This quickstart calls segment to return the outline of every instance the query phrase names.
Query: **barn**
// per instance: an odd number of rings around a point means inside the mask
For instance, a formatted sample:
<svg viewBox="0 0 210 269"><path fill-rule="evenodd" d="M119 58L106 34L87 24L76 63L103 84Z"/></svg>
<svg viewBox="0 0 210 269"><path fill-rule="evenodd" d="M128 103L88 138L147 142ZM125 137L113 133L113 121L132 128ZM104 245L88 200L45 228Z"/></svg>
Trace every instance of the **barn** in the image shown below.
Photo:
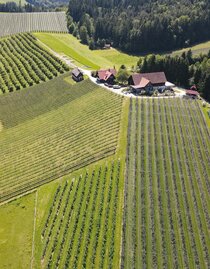
<svg viewBox="0 0 210 269"><path fill-rule="evenodd" d="M72 71L72 79L77 82L79 82L83 80L84 79L83 74L79 68L74 68Z"/></svg>
<svg viewBox="0 0 210 269"><path fill-rule="evenodd" d="M166 87L167 80L164 72L155 72L151 73L137 73L133 74L129 77L128 82L134 92L139 94L140 93L144 92L148 93L152 92L157 89L165 89Z"/></svg>

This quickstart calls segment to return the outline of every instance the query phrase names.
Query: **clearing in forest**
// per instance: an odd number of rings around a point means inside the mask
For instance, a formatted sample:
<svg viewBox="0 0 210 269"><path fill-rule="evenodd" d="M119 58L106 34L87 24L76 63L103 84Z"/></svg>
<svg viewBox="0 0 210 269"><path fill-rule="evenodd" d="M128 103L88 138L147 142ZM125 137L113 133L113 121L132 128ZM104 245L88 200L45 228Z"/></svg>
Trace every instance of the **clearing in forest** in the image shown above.
<svg viewBox="0 0 210 269"><path fill-rule="evenodd" d="M35 33L34 35L41 41L52 49L58 53L66 55L73 59L75 64L82 67L92 69L106 68L110 68L114 66L117 68L124 64L126 67L130 68L133 66L135 66L139 58L140 57L129 55L113 48L104 50L90 50L87 45L81 44L79 40L70 34L65 34L43 33Z"/></svg>

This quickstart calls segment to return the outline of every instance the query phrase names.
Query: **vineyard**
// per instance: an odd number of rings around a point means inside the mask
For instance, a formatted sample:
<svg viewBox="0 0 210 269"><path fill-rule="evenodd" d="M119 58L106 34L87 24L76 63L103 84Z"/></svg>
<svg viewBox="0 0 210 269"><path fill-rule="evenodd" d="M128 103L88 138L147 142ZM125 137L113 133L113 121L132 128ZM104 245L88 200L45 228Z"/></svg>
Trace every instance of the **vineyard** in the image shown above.
<svg viewBox="0 0 210 269"><path fill-rule="evenodd" d="M37 255L38 257L35 268L72 268L119 268L120 242L121 223L123 196L123 172L121 162L118 160L86 170L80 175L58 185L51 199L39 230L37 234Z"/></svg>
<svg viewBox="0 0 210 269"><path fill-rule="evenodd" d="M36 94L36 88L22 92L14 93L16 98L8 98L8 95L0 97L1 109L1 121L3 125L3 129L0 133L0 157L1 161L0 166L0 202L32 189L52 180L60 177L88 164L115 153L118 137L120 122L122 102L122 98L110 92L105 91L99 88L88 80L75 85L69 85L69 89L60 90L61 83L57 85L57 99L52 102L50 89L47 94ZM10 112L15 110L13 106L16 106L16 112L12 116ZM26 107L26 103L28 106L27 111L19 112ZM47 103L50 110L46 111ZM65 91L69 91L69 94L64 94ZM17 98L20 93L22 98ZM59 97L59 90L61 94Z"/></svg>
<svg viewBox="0 0 210 269"><path fill-rule="evenodd" d="M40 46L38 44L35 37L30 34L20 34L9 38L0 39L0 94L10 92L16 91L39 83L45 81L49 80L70 69L69 67L47 51Z"/></svg>
<svg viewBox="0 0 210 269"><path fill-rule="evenodd" d="M178 99L131 99L130 106L128 130L128 140L126 164L127 168L126 173L124 199L123 233L121 259L121 268L206 268L210 268L210 220L209 216L210 208L210 133L198 104L195 100L189 101Z"/></svg>
<svg viewBox="0 0 210 269"><path fill-rule="evenodd" d="M59 32L66 33L68 32L65 12L34 12L32 13L0 13L0 37L3 36L7 36L20 33L31 32Z"/></svg>
<svg viewBox="0 0 210 269"><path fill-rule="evenodd" d="M69 71L45 83L41 83L33 86L22 91L17 91L12 94L4 95L0 96L0 119L2 123L2 128L7 129L15 126L24 122L32 120L41 115L48 112L58 109L64 105L81 97L88 93L93 92L96 88L94 84L90 84L87 80L77 84L74 83L70 76Z"/></svg>

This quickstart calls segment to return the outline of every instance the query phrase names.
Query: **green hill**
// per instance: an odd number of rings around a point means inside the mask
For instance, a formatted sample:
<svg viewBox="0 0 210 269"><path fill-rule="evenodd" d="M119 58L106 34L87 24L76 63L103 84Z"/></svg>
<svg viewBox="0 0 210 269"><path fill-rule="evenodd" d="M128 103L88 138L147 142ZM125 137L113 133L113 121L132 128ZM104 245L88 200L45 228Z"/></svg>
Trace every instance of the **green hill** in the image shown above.
<svg viewBox="0 0 210 269"><path fill-rule="evenodd" d="M4 129L0 133L0 145L1 149L0 154L1 161L0 168L0 202L19 194L23 193L40 185L62 176L78 168L115 153L117 144L121 112L122 98L98 87L87 80L76 85L72 85L64 82L68 75L62 76L63 82L58 78L51 82L45 84L45 88L40 84L26 91L0 97L0 119ZM59 83L55 82L59 79ZM45 90L48 86L48 91Z"/></svg>
<svg viewBox="0 0 210 269"><path fill-rule="evenodd" d="M146 100L137 99L130 102L128 133L128 142L126 164L127 170L125 182L125 197L123 230L122 263L123 268L209 268L210 262L209 258L210 248L209 222L210 202L209 196L210 178L210 133L199 105L195 100L166 99Z"/></svg>
<svg viewBox="0 0 210 269"><path fill-rule="evenodd" d="M0 94L4 93L11 92L25 88L51 79L68 70L70 68L64 63L53 55L41 47L36 40L36 38L30 34L19 34L12 37L4 38L0 39Z"/></svg>
<svg viewBox="0 0 210 269"><path fill-rule="evenodd" d="M32 35L26 33L1 40L2 50L0 68L5 69L0 75L5 87L17 80L22 81L21 73L31 80L30 72L45 76L41 83L29 83L19 91L0 95L0 260L0 268L10 269L41 268L84 269L149 268L172 269L176 268L205 269L210 268L210 236L209 231L210 199L210 138L209 119L207 115L208 106L201 108L202 101L175 97L124 97L92 83L88 78L78 84L72 80L70 72L64 73L64 65L50 54L40 47ZM89 57L89 51L71 36L50 34L36 34L45 42L56 51L65 53L84 65L91 60L92 65L109 66L117 60L120 65L122 58L131 63L134 59L115 50L94 52ZM60 65L61 71L51 78L47 76L52 68L50 63L55 61ZM97 63L97 54L101 56ZM52 59L45 62L46 58ZM32 66L34 60L36 64Z"/></svg>

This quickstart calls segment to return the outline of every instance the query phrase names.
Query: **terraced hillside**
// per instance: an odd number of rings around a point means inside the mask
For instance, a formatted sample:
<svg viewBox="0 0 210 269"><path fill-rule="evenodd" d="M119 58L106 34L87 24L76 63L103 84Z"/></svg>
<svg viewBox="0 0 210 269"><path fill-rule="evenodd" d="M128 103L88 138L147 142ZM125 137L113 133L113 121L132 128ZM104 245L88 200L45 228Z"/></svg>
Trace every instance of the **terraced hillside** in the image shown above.
<svg viewBox="0 0 210 269"><path fill-rule="evenodd" d="M41 222L37 222L38 230L36 234L36 263L34 263L34 268L119 268L121 222L122 214L124 173L122 163L118 161L109 162L89 168L81 174L56 185L50 199L49 203ZM38 202L38 215L41 207Z"/></svg>
<svg viewBox="0 0 210 269"><path fill-rule="evenodd" d="M66 33L68 32L65 12L34 12L32 13L0 13L0 37L3 36L7 36L19 33L32 32L61 32Z"/></svg>
<svg viewBox="0 0 210 269"><path fill-rule="evenodd" d="M11 92L37 84L42 81L46 81L51 79L56 76L70 69L69 67L47 51L40 46L34 37L30 34L21 34L8 38L0 39L0 94L3 93Z"/></svg>
<svg viewBox="0 0 210 269"><path fill-rule="evenodd" d="M0 202L14 196L25 192L47 182L71 172L90 163L115 153L117 145L121 113L122 97L116 95L101 89L87 80L75 85L71 85L66 82L67 74L63 78L63 83L54 83L57 80L61 81L61 77L44 84L49 86L48 91L41 94L41 84L25 91L15 93L11 95L0 97L1 108L0 119L3 128L0 134L0 157L1 161L0 166ZM50 87L54 86L55 87L51 92Z"/></svg>
<svg viewBox="0 0 210 269"><path fill-rule="evenodd" d="M127 164L125 187L125 206L123 226L122 255L121 268L210 268L210 236L209 232L210 224L210 132L197 102L193 100L189 101L178 99L132 99L130 105L128 133Z"/></svg>

